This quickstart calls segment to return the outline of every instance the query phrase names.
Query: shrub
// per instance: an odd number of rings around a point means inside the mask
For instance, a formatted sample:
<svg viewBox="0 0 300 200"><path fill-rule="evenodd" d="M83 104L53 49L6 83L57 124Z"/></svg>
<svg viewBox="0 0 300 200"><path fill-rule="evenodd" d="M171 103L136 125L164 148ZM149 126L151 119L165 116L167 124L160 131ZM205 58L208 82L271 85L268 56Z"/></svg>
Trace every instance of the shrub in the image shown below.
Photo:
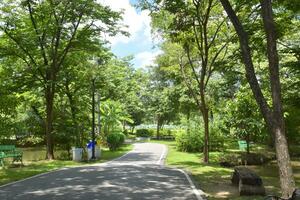
<svg viewBox="0 0 300 200"><path fill-rule="evenodd" d="M122 145L125 141L126 136L124 134L120 133L119 134L119 141L121 144Z"/></svg>
<svg viewBox="0 0 300 200"><path fill-rule="evenodd" d="M225 140L224 135L219 127L214 124L212 124L212 126L210 128L210 151L222 151L224 150L224 146Z"/></svg>
<svg viewBox="0 0 300 200"><path fill-rule="evenodd" d="M117 149L124 143L125 139L125 135L122 133L118 133L118 132L116 133L112 133L108 134L106 140L107 140L107 144L109 148L111 151L115 151Z"/></svg>
<svg viewBox="0 0 300 200"><path fill-rule="evenodd" d="M58 161L59 160L71 160L72 158L71 159L71 155L70 151L66 152L66 151L62 152L57 156Z"/></svg>
<svg viewBox="0 0 300 200"><path fill-rule="evenodd" d="M202 151L203 147L203 145L202 134L198 132L192 132L188 133L185 131L178 131L175 137L176 144L176 148L180 151L189 152L198 152Z"/></svg>
<svg viewBox="0 0 300 200"><path fill-rule="evenodd" d="M225 154L222 156L220 158L219 162L221 166L226 167L232 167L237 166L242 164L242 162L240 154L235 153L231 153L229 154Z"/></svg>
<svg viewBox="0 0 300 200"><path fill-rule="evenodd" d="M165 137L168 136L169 137L174 136L174 133L175 131L168 129L163 129L161 130L160 131L160 135L161 137Z"/></svg>
<svg viewBox="0 0 300 200"><path fill-rule="evenodd" d="M138 129L136 132L136 136L139 137L151 137L152 135L150 130L146 129Z"/></svg>
<svg viewBox="0 0 300 200"><path fill-rule="evenodd" d="M15 144L16 142L16 145L24 147L30 147L39 146L43 145L44 139L41 137L31 135L29 136L23 137L19 139L15 142L13 143L11 142L7 144Z"/></svg>

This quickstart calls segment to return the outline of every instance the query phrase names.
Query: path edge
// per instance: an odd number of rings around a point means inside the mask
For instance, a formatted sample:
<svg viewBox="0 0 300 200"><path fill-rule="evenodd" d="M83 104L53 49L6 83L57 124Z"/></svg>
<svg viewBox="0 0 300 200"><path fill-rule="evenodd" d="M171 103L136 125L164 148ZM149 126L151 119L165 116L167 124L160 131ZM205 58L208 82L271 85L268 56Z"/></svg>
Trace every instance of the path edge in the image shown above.
<svg viewBox="0 0 300 200"><path fill-rule="evenodd" d="M125 156L134 151L135 147L135 144L131 144L133 145L133 149L129 151L121 156L109 161L101 163L94 163L89 165L89 164L84 165L72 166L64 167L53 170L46 172L45 172L28 177L23 179L7 183L3 185L0 185L0 188L2 188L15 184L20 183L27 180L38 177L52 173L59 171L68 170L66 169L80 168L84 167L99 166L105 165L109 163L117 160Z"/></svg>
<svg viewBox="0 0 300 200"><path fill-rule="evenodd" d="M188 181L193 192L197 199L198 200L206 200L206 195L202 190L197 187L196 186L192 178L191 177L191 173L185 170L174 167L166 166L165 164L168 153L168 149L167 145L163 144L162 144L164 147L163 153L162 153L160 158L158 162L158 164L166 168L178 171L185 175L185 176Z"/></svg>

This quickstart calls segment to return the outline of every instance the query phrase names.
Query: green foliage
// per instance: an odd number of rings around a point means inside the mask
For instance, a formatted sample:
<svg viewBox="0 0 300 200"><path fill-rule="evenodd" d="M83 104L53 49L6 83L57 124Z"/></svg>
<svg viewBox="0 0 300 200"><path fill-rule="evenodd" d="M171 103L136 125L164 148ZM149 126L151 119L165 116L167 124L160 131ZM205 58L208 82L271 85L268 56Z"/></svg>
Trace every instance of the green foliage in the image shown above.
<svg viewBox="0 0 300 200"><path fill-rule="evenodd" d="M261 138L264 138L263 132L264 126L264 122L261 115L257 105L251 93L250 88L246 87L242 87L239 91L235 96L235 99L227 104L227 116L226 120L228 127L231 131L229 132L239 139L242 139L248 141L257 141Z"/></svg>
<svg viewBox="0 0 300 200"><path fill-rule="evenodd" d="M203 133L202 133L198 131L193 132L193 131L189 133L185 131L181 131L177 133L175 137L176 145L177 150L185 152L202 152L203 144Z"/></svg>
<svg viewBox="0 0 300 200"><path fill-rule="evenodd" d="M175 130L167 129L161 129L160 131L160 135L162 138L167 136L171 137L175 137L175 133L176 131Z"/></svg>
<svg viewBox="0 0 300 200"><path fill-rule="evenodd" d="M149 137L153 136L153 131L150 129L140 129L136 130L136 136L139 137Z"/></svg>
<svg viewBox="0 0 300 200"><path fill-rule="evenodd" d="M115 151L116 150L124 143L125 139L125 135L123 133L115 132L116 133L112 133L108 134L106 139L108 146L111 151Z"/></svg>
<svg viewBox="0 0 300 200"><path fill-rule="evenodd" d="M67 131L57 130L57 118L61 117L54 116L59 107L66 107L65 98L60 94L65 93L70 102L72 114L70 118L65 121L72 119L76 130L71 133L79 137L79 128L76 108L77 110L76 93L76 82L80 79L76 75L81 73L74 73L72 66L76 65L76 59L72 58L72 52L76 52L82 60L87 77L81 74L81 83L89 82L90 77L94 76L96 70L90 69L91 63L87 65L87 60L91 60L92 57L99 57L104 59L103 53L109 50L104 47L105 39L98 37L104 33L113 36L119 33L126 34L121 29L120 21L122 17L120 12L116 12L96 1L91 0L83 1L79 0L67 1L39 1L35 0L27 1L5 1L0 4L0 40L1 52L0 50L1 64L5 63L7 71L11 72L10 79L16 79L16 83L20 84L20 88L24 90L36 92L40 98L43 97L40 106L45 113L40 113L40 118L46 123L41 126L48 126L41 129L47 133L46 141L49 151L47 155L50 159L54 156L53 151L53 131L57 133L66 133ZM57 96L60 96L60 102L59 106L56 104ZM61 84L67 91L62 91ZM89 89L84 92L89 95ZM66 77L62 74L69 74Z"/></svg>
<svg viewBox="0 0 300 200"><path fill-rule="evenodd" d="M21 138L17 140L17 144L18 146L27 147L39 146L44 144L44 139L38 136L31 135L23 138Z"/></svg>
<svg viewBox="0 0 300 200"><path fill-rule="evenodd" d="M106 101L101 104L101 109L100 107L101 114L101 118L105 135L107 135L114 131L120 131L122 123L125 122L133 122L130 118L130 116L125 112L124 111L124 107L120 102L114 101Z"/></svg>

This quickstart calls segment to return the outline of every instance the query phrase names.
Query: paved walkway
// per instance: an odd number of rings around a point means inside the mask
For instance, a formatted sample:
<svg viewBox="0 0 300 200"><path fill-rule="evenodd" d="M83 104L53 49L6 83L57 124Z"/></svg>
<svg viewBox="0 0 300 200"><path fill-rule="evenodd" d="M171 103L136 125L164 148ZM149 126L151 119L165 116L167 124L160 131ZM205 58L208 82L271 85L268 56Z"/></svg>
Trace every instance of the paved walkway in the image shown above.
<svg viewBox="0 0 300 200"><path fill-rule="evenodd" d="M179 170L164 167L163 164L167 151L166 146L159 144L145 143L135 144L134 150L116 160L101 164L90 166L85 166L73 168L69 168L44 174L8 185L0 187L0 200L83 200L144 200L203 200L189 178L186 174Z"/></svg>

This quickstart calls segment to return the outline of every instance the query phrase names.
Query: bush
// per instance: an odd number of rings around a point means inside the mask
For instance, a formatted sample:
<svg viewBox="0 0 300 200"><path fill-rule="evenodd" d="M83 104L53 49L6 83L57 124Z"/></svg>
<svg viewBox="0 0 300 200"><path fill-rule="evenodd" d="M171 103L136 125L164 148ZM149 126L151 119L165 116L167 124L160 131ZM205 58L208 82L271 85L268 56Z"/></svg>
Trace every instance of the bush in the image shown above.
<svg viewBox="0 0 300 200"><path fill-rule="evenodd" d="M221 130L217 126L213 124L210 128L210 146L210 151L223 151L225 149L224 146L225 140L224 135Z"/></svg>
<svg viewBox="0 0 300 200"><path fill-rule="evenodd" d="M10 144L14 144L16 143L17 146L28 147L40 146L43 145L44 141L44 139L40 137L31 135L29 136L23 137L17 140L15 143L7 143Z"/></svg>
<svg viewBox="0 0 300 200"><path fill-rule="evenodd" d="M58 161L59 160L72 160L71 154L69 150L69 152L64 152L66 151L62 152L57 156Z"/></svg>
<svg viewBox="0 0 300 200"><path fill-rule="evenodd" d="M165 137L175 137L175 131L173 130L167 129L163 129L161 130L160 131L160 136L164 138Z"/></svg>
<svg viewBox="0 0 300 200"><path fill-rule="evenodd" d="M122 145L125 141L126 136L122 133L119 133L119 141L121 144Z"/></svg>
<svg viewBox="0 0 300 200"><path fill-rule="evenodd" d="M241 155L236 153L232 153L228 154L224 154L222 157L221 155L219 162L221 166L226 167L232 167L237 166L242 164Z"/></svg>
<svg viewBox="0 0 300 200"><path fill-rule="evenodd" d="M202 134L198 132L192 132L188 133L185 131L178 131L175 137L176 145L177 150L187 152L198 152L202 151L203 147L203 145Z"/></svg>
<svg viewBox="0 0 300 200"><path fill-rule="evenodd" d="M110 150L113 151L117 150L124 142L125 140L125 135L122 133L110 133L109 135L108 133L106 140L107 140L107 144Z"/></svg>
<svg viewBox="0 0 300 200"><path fill-rule="evenodd" d="M139 137L151 137L152 135L151 131L147 129L138 129L136 132L136 136Z"/></svg>

